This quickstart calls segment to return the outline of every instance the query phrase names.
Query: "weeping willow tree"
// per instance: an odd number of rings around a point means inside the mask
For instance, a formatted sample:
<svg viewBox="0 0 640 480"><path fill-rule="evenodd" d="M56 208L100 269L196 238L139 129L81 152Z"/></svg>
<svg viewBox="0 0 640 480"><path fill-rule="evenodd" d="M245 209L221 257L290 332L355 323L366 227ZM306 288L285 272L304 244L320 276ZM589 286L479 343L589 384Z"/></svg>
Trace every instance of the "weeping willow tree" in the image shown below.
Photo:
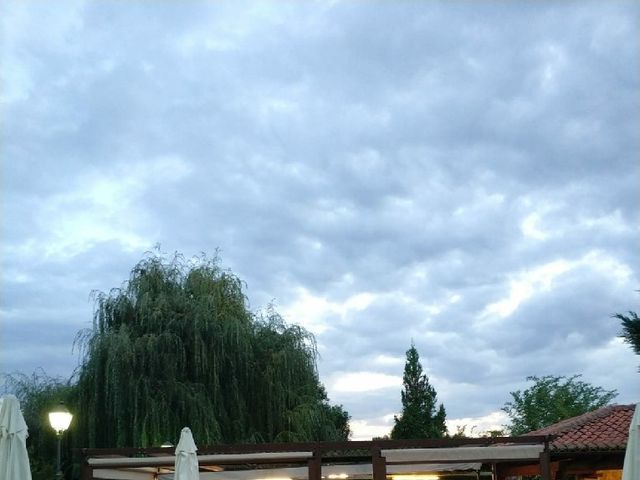
<svg viewBox="0 0 640 480"><path fill-rule="evenodd" d="M273 308L256 316L248 310L241 280L230 272L221 269L217 260L204 257L188 261L178 254L169 260L157 254L148 256L135 266L123 287L97 295L93 329L80 336L83 347L83 360L77 372L78 444L84 446L156 446L167 440L175 440L182 426L190 426L199 444L286 441L339 440L349 437L348 414L339 406L330 405L316 370L316 346L311 334L299 326L286 324Z"/></svg>

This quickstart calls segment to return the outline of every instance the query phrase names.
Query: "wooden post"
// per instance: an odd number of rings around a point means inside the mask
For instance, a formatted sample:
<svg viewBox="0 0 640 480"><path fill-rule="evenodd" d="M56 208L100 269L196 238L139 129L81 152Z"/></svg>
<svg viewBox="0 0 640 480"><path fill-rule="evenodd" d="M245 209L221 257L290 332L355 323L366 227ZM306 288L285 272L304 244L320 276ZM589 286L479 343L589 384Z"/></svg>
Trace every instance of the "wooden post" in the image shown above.
<svg viewBox="0 0 640 480"><path fill-rule="evenodd" d="M540 473L542 480L552 480L551 475L551 469L550 454L547 445L545 445L545 450L540 453Z"/></svg>
<svg viewBox="0 0 640 480"><path fill-rule="evenodd" d="M386 459L381 456L381 452L379 447L372 448L372 460L373 476L373 480L386 480Z"/></svg>
<svg viewBox="0 0 640 480"><path fill-rule="evenodd" d="M85 464L82 467L82 474L81 476L82 480L93 480L93 468L87 463L83 463ZM86 458L85 461L86 462Z"/></svg>
<svg viewBox="0 0 640 480"><path fill-rule="evenodd" d="M312 458L308 460L308 480L321 480L321 473L322 465L321 452L319 449L315 449Z"/></svg>

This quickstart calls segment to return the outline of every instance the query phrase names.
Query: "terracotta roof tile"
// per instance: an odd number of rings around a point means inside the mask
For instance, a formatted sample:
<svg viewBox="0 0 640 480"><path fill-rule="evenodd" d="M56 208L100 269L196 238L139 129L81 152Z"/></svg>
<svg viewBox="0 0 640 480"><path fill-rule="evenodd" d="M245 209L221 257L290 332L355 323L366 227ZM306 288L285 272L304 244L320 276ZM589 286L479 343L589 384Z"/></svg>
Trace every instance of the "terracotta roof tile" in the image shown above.
<svg viewBox="0 0 640 480"><path fill-rule="evenodd" d="M612 405L575 417L571 418L529 433L526 435L553 435L557 437L550 444L551 450L562 451L587 450L625 450L630 424L636 405Z"/></svg>

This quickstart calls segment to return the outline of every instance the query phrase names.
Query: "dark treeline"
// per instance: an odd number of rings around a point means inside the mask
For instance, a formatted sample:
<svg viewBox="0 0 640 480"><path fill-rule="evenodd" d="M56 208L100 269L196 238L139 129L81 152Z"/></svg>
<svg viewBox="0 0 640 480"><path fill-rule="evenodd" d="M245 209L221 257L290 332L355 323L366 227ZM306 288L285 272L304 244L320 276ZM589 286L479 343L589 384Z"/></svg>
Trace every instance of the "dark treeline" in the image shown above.
<svg viewBox="0 0 640 480"><path fill-rule="evenodd" d="M344 440L349 438L349 416L341 406L331 405L317 375L315 342L312 335L300 326L285 323L272 307L257 315L248 310L242 281L232 273L220 268L217 259L202 258L187 260L178 254L169 260L154 253L133 267L129 280L120 288L95 294L94 328L80 333L76 341L82 350L82 360L73 377L67 382L36 374L32 376L16 375L9 378L8 384L21 400L30 428L31 453L37 467L39 453L50 455L46 409L63 399L75 415L67 446L86 447L134 447L157 446L168 440L175 442L182 426L190 426L198 444Z"/></svg>

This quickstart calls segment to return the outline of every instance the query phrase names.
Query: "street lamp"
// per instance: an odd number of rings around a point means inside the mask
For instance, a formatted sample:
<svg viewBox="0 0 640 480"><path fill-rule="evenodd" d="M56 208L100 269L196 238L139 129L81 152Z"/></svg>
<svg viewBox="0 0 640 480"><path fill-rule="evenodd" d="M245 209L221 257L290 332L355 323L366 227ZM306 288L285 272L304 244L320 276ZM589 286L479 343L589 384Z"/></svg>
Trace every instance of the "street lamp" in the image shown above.
<svg viewBox="0 0 640 480"><path fill-rule="evenodd" d="M60 402L49 414L49 420L50 424L55 431L58 439L57 450L57 472L56 476L59 480L63 478L63 474L61 470L61 439L63 432L68 429L73 416L65 406L63 402Z"/></svg>

